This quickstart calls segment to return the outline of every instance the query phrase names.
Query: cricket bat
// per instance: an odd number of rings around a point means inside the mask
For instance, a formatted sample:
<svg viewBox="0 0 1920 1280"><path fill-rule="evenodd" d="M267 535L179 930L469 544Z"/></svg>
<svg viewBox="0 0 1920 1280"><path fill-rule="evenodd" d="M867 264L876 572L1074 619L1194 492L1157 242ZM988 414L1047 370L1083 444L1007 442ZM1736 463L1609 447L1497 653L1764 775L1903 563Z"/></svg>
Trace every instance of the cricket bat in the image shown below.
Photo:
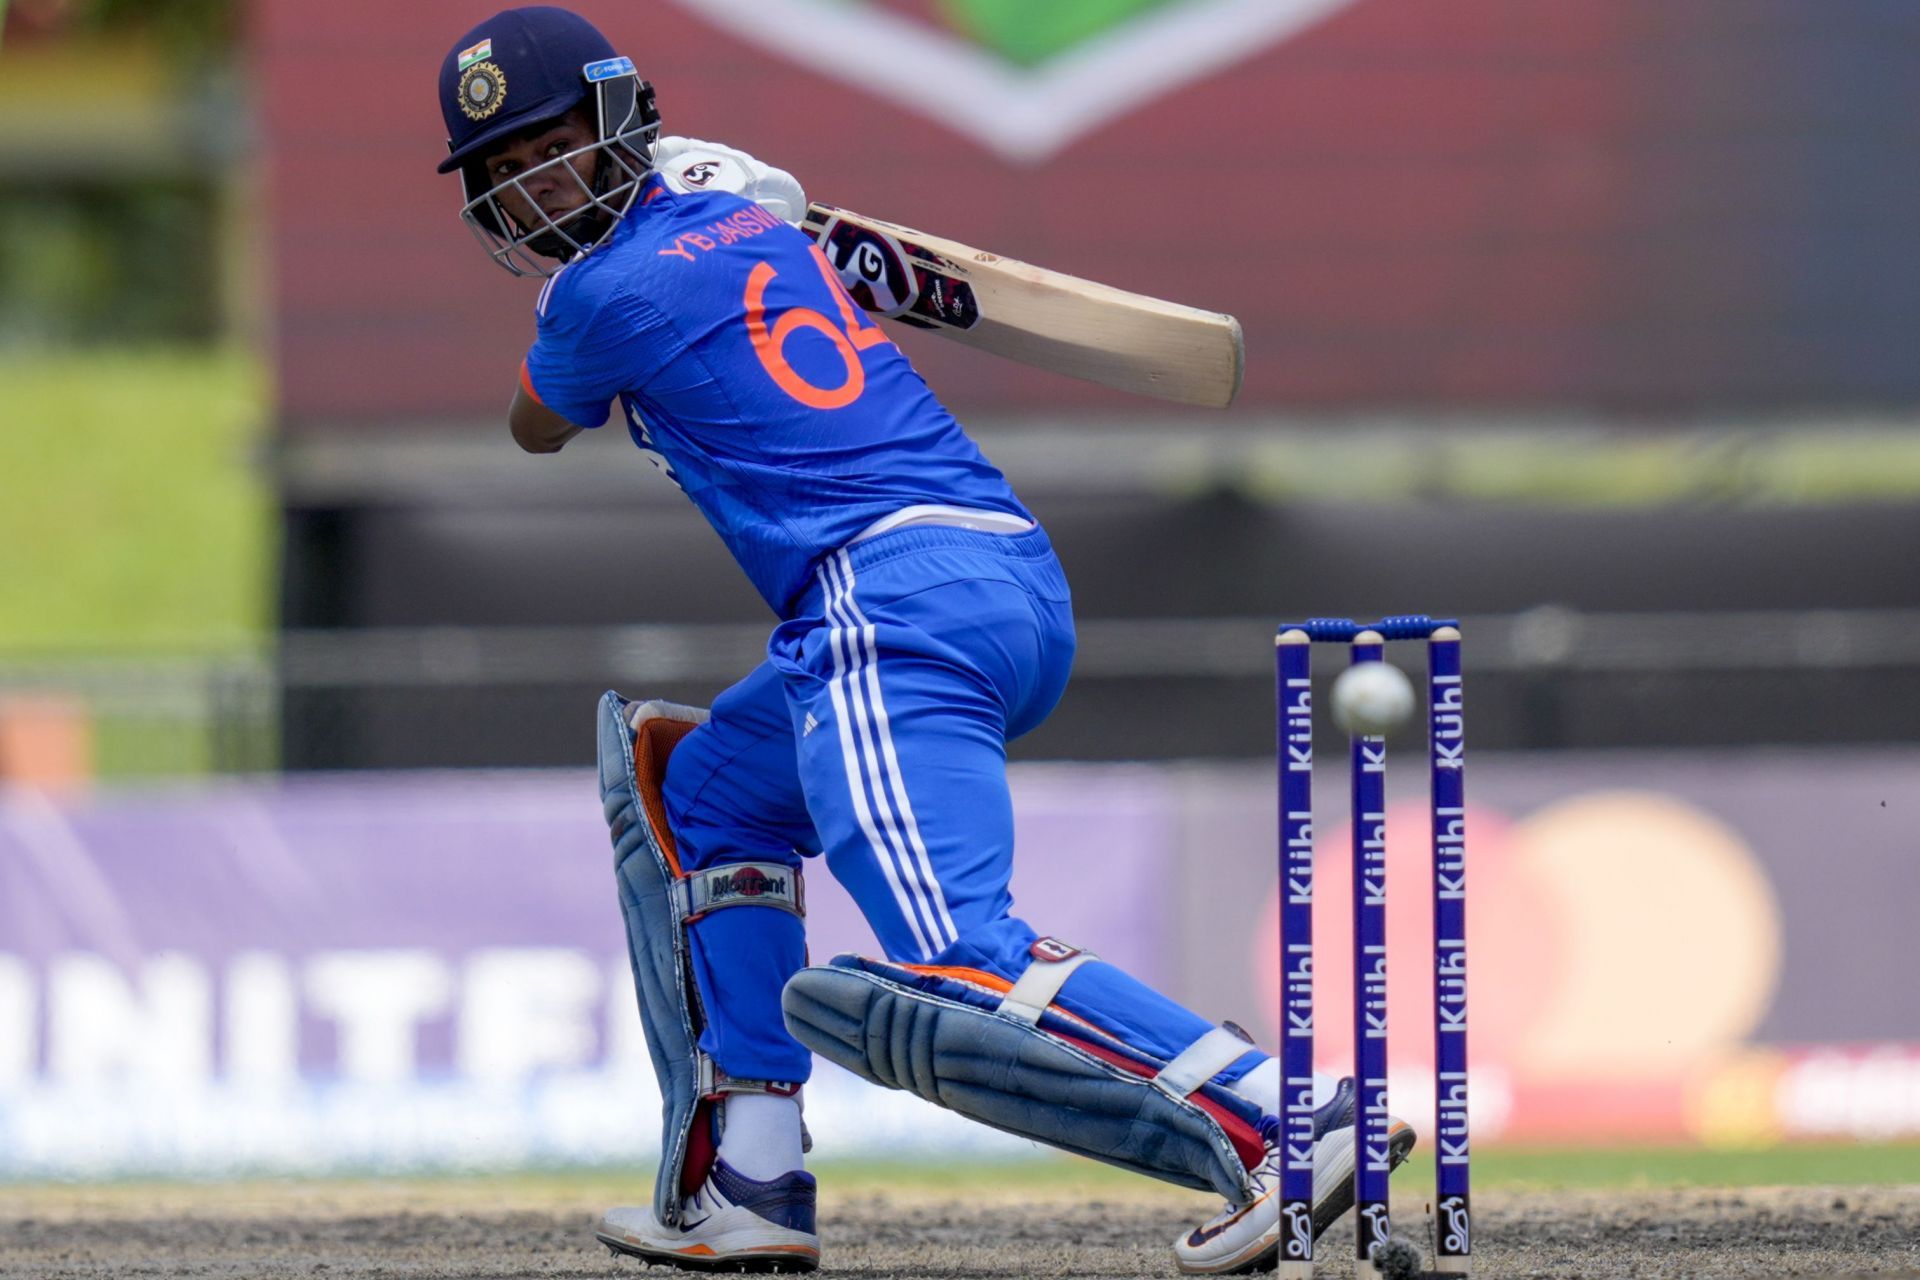
<svg viewBox="0 0 1920 1280"><path fill-rule="evenodd" d="M803 228L817 243L854 298L866 310L1026 364L1129 392L1192 405L1223 408L1233 401L1242 381L1244 350L1241 327L1234 317L1144 296L1024 263L843 209L815 203L809 206Z"/></svg>

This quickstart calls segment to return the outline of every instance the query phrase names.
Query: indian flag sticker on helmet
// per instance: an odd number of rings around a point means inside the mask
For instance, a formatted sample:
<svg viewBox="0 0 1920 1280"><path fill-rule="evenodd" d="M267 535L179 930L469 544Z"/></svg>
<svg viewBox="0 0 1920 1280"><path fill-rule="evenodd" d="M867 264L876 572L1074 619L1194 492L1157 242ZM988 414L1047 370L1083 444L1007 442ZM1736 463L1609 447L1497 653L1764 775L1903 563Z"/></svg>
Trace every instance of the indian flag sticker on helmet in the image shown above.
<svg viewBox="0 0 1920 1280"><path fill-rule="evenodd" d="M477 62L490 58L492 54L491 42L489 37L457 54L457 70L463 72L470 66Z"/></svg>
<svg viewBox="0 0 1920 1280"><path fill-rule="evenodd" d="M481 61L469 67L461 77L458 86L459 106L464 115L475 122L484 120L496 112L504 99L507 86L503 71L491 61Z"/></svg>

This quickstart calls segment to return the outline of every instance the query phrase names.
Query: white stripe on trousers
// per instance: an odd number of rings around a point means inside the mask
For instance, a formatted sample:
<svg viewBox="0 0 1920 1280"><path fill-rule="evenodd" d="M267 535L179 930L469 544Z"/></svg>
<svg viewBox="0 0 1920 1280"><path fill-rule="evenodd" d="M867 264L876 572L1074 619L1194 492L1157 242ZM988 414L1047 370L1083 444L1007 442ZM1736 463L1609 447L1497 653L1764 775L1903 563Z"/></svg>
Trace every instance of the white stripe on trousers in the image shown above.
<svg viewBox="0 0 1920 1280"><path fill-rule="evenodd" d="M867 665L865 671L879 741L894 789L899 817L911 844L921 879L946 934L948 945L958 940L958 931L951 918L917 823L891 733L890 720L881 692L874 627L864 616L853 594L854 577L849 554L844 549L837 553L848 585L842 608L851 612L866 646Z"/></svg>
<svg viewBox="0 0 1920 1280"><path fill-rule="evenodd" d="M856 817L895 897L897 905L925 959L934 954L917 918L917 912L898 876L890 854L883 845L866 799L861 764L855 751L853 719L840 683L848 664L842 645L842 629L836 628L829 632L834 662L834 674L827 683L838 727L843 762ZM833 607L828 605L829 616L833 617Z"/></svg>
<svg viewBox="0 0 1920 1280"><path fill-rule="evenodd" d="M958 938L911 809L880 690L873 625L860 614L852 598L854 579L850 558L842 551L819 572L825 589L827 618L836 625L830 632L836 670L828 686L840 724L843 761L856 814L925 960ZM865 788L870 778L874 804L869 807Z"/></svg>
<svg viewBox="0 0 1920 1280"><path fill-rule="evenodd" d="M903 838L897 807L905 792L879 693L873 627L861 616L853 626L858 609L853 603L854 579L850 559L843 552L827 565L828 578L836 584L828 611L833 620L843 624L834 634L849 658L843 673L866 778L872 782L874 807L885 846L878 850L908 889L929 946L929 957L957 936L929 864L923 861L916 867Z"/></svg>

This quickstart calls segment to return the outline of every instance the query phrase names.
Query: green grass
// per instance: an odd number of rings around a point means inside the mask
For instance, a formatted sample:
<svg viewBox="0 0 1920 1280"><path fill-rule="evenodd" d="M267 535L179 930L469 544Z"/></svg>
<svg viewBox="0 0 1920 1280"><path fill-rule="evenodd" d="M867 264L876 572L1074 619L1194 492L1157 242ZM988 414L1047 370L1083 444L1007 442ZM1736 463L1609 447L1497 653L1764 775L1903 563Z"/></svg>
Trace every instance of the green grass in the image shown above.
<svg viewBox="0 0 1920 1280"><path fill-rule="evenodd" d="M271 413L268 377L258 358L236 351L0 353L7 426L0 434L0 659L27 654L219 654L259 650L272 626L274 514L272 487L256 462ZM1417 430L1323 429L1252 440L1238 478L1250 494L1272 499L1392 501L1414 497L1614 507L1705 501L1787 505L1920 499L1920 432L1885 424L1626 433L1595 430L1499 431L1437 421Z"/></svg>
<svg viewBox="0 0 1920 1280"><path fill-rule="evenodd" d="M268 378L258 358L236 351L0 353L7 426L0 434L0 658L25 654L212 654L258 650L271 628L274 515L272 488L256 462L271 413ZM1920 432L1889 424L1630 432L1562 428L1537 432L1486 429L1455 421L1390 431L1333 426L1250 441L1238 478L1250 494L1271 499L1395 501L1414 497L1611 507L1702 501L1785 505L1920 500Z"/></svg>
<svg viewBox="0 0 1920 1280"><path fill-rule="evenodd" d="M1891 426L1803 425L1784 432L1757 426L1652 432L1563 429L1491 431L1459 423L1433 422L1415 430L1384 433L1334 428L1276 438L1250 450L1241 481L1250 493L1271 500L1397 501L1413 497L1595 508L1645 507L1679 503L1729 503L1782 506L1913 501L1920 497L1920 431Z"/></svg>
<svg viewBox="0 0 1920 1280"><path fill-rule="evenodd" d="M255 649L263 643L270 621L274 514L270 488L253 462L269 414L266 374L257 359L235 352L11 353L0 358L8 425L0 434L0 655L57 653L217 653Z"/></svg>
<svg viewBox="0 0 1920 1280"><path fill-rule="evenodd" d="M1826 1144L1785 1146L1752 1151L1724 1151L1695 1148L1618 1148L1547 1150L1488 1148L1475 1152L1472 1173L1477 1189L1536 1189L1859 1184L1920 1183L1920 1144ZM1133 1187L1139 1181L1133 1175L1085 1160L1039 1159L1030 1161L923 1166L905 1162L821 1164L820 1177L873 1188L908 1187L927 1190L1046 1189L1064 1184L1082 1186L1090 1194ZM1412 1163L1394 1177L1396 1185L1431 1186L1433 1165L1417 1149Z"/></svg>
<svg viewBox="0 0 1920 1280"><path fill-rule="evenodd" d="M0 1182L0 1203L22 1213L49 1204L130 1208L144 1214L202 1203L211 1196L242 1202L293 1197L309 1207L326 1203L360 1204L375 1200L390 1209L442 1210L481 1202L531 1208L632 1202L652 1185L650 1166L537 1170L491 1174L287 1178L254 1177L231 1180L132 1179L101 1182ZM1632 1148L1545 1150L1487 1149L1475 1154L1472 1182L1476 1192L1580 1190L1607 1191L1692 1187L1740 1189L1773 1186L1920 1185L1920 1143L1867 1145L1800 1145L1748 1152L1724 1152L1685 1148ZM1207 1198L1086 1160L1043 1154L1030 1159L935 1162L822 1160L810 1164L830 1198L891 1194L930 1199L1134 1200L1142 1197ZM1417 1152L1413 1162L1394 1177L1395 1199L1431 1198L1433 1166Z"/></svg>
<svg viewBox="0 0 1920 1280"><path fill-rule="evenodd" d="M1734 1187L1845 1184L1920 1184L1920 1144L1808 1144L1735 1151L1694 1148L1609 1148L1555 1151L1490 1148L1474 1154L1473 1175L1476 1186L1539 1189L1716 1186ZM1408 1170L1409 1175L1431 1182L1431 1164L1421 1161Z"/></svg>
<svg viewBox="0 0 1920 1280"><path fill-rule="evenodd" d="M1488 1148L1474 1152L1473 1182L1479 1189L1540 1189L1920 1183L1920 1144L1894 1144L1807 1144L1746 1151L1725 1151L1697 1148L1610 1148L1547 1150ZM870 1189L905 1188L928 1191L1036 1190L1072 1185L1090 1194L1138 1186L1137 1177L1090 1161L1042 1158L1025 1161L925 1165L908 1162L823 1162L816 1167L823 1180ZM1417 1149L1411 1164L1395 1176L1395 1184L1431 1185L1432 1165ZM559 1178L605 1175L555 1174Z"/></svg>
<svg viewBox="0 0 1920 1280"><path fill-rule="evenodd" d="M1892 1144L1805 1144L1736 1152L1691 1148L1613 1148L1546 1150L1490 1148L1474 1153L1473 1182L1477 1190L1905 1184L1920 1184L1920 1143ZM1095 1196L1134 1193L1157 1186L1132 1174L1087 1160L1042 1155L1029 1160L931 1162L895 1161L817 1161L809 1164L824 1184L845 1195L894 1191L919 1194L1034 1193ZM611 1190L652 1179L649 1168L627 1170L588 1169L493 1175L451 1180L507 1190L522 1188L544 1197ZM1396 1190L1417 1193L1432 1182L1432 1163L1417 1150L1412 1163L1395 1176Z"/></svg>

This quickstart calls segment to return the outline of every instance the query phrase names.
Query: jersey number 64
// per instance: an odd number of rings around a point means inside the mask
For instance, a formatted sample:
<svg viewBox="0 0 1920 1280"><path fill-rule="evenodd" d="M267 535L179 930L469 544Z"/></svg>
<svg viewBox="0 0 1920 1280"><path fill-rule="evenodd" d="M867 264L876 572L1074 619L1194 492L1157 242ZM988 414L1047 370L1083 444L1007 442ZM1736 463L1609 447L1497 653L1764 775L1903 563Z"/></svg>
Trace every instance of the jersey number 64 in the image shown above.
<svg viewBox="0 0 1920 1280"><path fill-rule="evenodd" d="M788 308L768 327L765 291L778 274L771 262L758 262L750 273L744 295L746 323L756 356L777 385L791 398L809 407L824 410L840 409L856 401L864 390L866 377L859 352L888 341L884 333L862 315L817 247L810 253L837 307L841 322L837 325L819 310L798 306ZM785 343L797 330L813 330L829 340L844 364L844 378L838 385L824 386L809 381L785 356Z"/></svg>

